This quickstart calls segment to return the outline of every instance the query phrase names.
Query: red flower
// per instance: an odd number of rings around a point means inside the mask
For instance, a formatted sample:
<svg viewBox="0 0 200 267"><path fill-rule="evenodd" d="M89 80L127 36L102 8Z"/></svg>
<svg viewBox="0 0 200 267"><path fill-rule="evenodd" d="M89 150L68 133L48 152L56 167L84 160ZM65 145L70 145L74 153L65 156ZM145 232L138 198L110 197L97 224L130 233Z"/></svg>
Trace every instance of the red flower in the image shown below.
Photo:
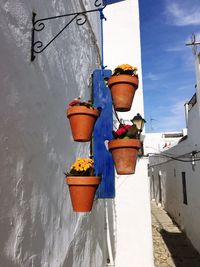
<svg viewBox="0 0 200 267"><path fill-rule="evenodd" d="M127 130L132 126L130 125L121 125L119 129L114 133L119 137L125 133L129 131Z"/></svg>
<svg viewBox="0 0 200 267"><path fill-rule="evenodd" d="M68 106L73 106L81 103L80 102L79 100L74 100L68 104L70 105Z"/></svg>
<svg viewBox="0 0 200 267"><path fill-rule="evenodd" d="M114 133L117 133L115 134L119 136L126 132L128 131L124 128L120 128Z"/></svg>

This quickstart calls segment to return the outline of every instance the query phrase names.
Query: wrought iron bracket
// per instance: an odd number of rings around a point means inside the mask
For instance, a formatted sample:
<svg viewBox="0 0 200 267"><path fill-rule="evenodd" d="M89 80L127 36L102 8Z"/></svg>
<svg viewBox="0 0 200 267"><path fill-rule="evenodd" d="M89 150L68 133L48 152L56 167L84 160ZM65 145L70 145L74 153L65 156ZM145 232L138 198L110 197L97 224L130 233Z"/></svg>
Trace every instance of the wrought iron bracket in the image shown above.
<svg viewBox="0 0 200 267"><path fill-rule="evenodd" d="M33 12L32 15L32 28L31 49L31 61L34 61L36 54L42 53L65 29L73 22L75 21L78 26L85 24L88 18L87 13L99 12L101 20L105 19L106 20L105 16L104 18L103 9L107 6L100 7L102 3L99 3L99 0L96 0L94 4L98 8L81 12L78 12L49 17L40 19L36 19L37 14ZM45 21L53 20L61 18L65 18L63 17L69 17L70 19L64 27L46 44L45 44L40 40L36 40L36 32L41 32L45 27Z"/></svg>

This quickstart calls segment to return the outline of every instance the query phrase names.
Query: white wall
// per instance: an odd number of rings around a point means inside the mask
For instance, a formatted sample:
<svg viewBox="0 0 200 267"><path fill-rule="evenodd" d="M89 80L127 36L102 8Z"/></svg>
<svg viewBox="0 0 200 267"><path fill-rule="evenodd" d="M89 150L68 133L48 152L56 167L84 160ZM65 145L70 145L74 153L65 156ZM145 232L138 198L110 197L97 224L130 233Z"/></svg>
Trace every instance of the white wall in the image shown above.
<svg viewBox="0 0 200 267"><path fill-rule="evenodd" d="M190 162L180 162L173 160L169 160L162 158L163 163L158 163L161 158L156 158L151 161L149 169L149 176L151 179L151 196L153 200L154 198L158 204L159 202L159 194L161 193L161 202L165 209L172 217L178 224L182 230L184 230L198 251L200 251L200 232L198 226L200 222L200 217L199 208L200 210L199 192L200 180L199 182L200 165L198 161L194 167ZM186 181L187 199L188 203L187 205L183 203L182 171L186 173ZM180 155L181 149L178 147L185 144L180 144L175 147L165 152ZM161 180L161 191L160 193L159 186L159 175ZM191 159L190 155L188 154L186 159ZM199 157L200 154L196 155Z"/></svg>
<svg viewBox="0 0 200 267"><path fill-rule="evenodd" d="M161 132L159 133L146 133L144 139L144 154L147 155L151 153L161 153L159 152L164 151L167 149L176 145L183 136L184 135L183 133L173 132ZM182 135L182 137L179 137L179 135Z"/></svg>
<svg viewBox="0 0 200 267"><path fill-rule="evenodd" d="M197 160L193 166L191 162L183 162L166 158L161 155L158 157L150 157L149 175L151 178L151 196L159 203L159 191L162 197L162 204L166 210L186 233L195 247L200 253L200 231L199 227L200 221L200 204L199 193L200 181L199 177L200 169L200 162ZM200 105L199 91L200 87L200 79L199 56L197 56L196 63L197 87L197 103L192 107L188 113L188 138L172 148L164 152L173 155L174 157L185 156L180 159L187 160L192 160L191 153L193 151L197 151L196 158L200 158L200 144L199 135L200 115L199 111ZM185 172L186 178L187 204L183 204L183 202L182 172ZM161 191L159 188L159 174L161 181Z"/></svg>
<svg viewBox="0 0 200 267"><path fill-rule="evenodd" d="M153 254L151 224L150 207L149 184L149 180L147 174L147 161L144 159L142 159L137 162L136 172L134 175L116 176L116 218L117 222L116 227L116 267L125 266L146 266L153 267Z"/></svg>
<svg viewBox="0 0 200 267"><path fill-rule="evenodd" d="M136 267L140 266L150 267L154 266L153 261L152 236L151 229L150 204L149 185L149 180L147 176L147 163L145 159L141 159L137 165L136 171L135 175L121 176L116 175L116 197L114 202L116 222L115 226L113 251L115 256L115 267L130 266ZM131 119L139 112L143 117L143 93L142 82L141 57L139 19L138 0L128 0L106 7L104 14L108 20L104 23L105 57L105 64L108 68L113 70L117 65L124 64L129 64L138 67L139 79L139 87L136 92L131 111L124 113L119 113L119 117L126 120Z"/></svg>
<svg viewBox="0 0 200 267"><path fill-rule="evenodd" d="M67 103L79 95L87 100L90 94L88 87L90 74L99 64L98 48L95 44L94 34L88 24L79 27L74 23L69 26L62 35L49 46L47 50L37 56L34 62L30 62L31 29L32 11L36 12L38 18L84 10L81 1L46 1L32 0L28 1L18 0L14 1L10 0L0 2L0 33L1 37L0 48L1 53L0 70L0 160L0 241L0 265L7 267L17 266L22 267L48 267L66 266L75 267L81 266L88 267L105 267L105 257L104 218L103 205L102 201L95 201L93 213L89 214L77 214L72 212L71 203L63 172L67 169L77 156L88 156L88 145L73 143L68 123L65 114ZM44 41L56 33L59 23L49 22L42 33L36 33ZM98 29L96 13L91 22L96 30ZM93 8L92 3L87 0L87 8ZM65 20L61 20L63 24Z"/></svg>
<svg viewBox="0 0 200 267"><path fill-rule="evenodd" d="M105 65L107 65L109 69L114 70L114 68L121 64L129 64L138 68L139 82L139 87L136 92L135 95L131 111L125 113L119 113L121 117L125 115L126 119L131 119L137 114L135 113L140 113L144 118L143 93L142 75L141 56L141 50L139 20L139 13L138 0L127 0L106 7L105 12L105 16L107 20L104 24L104 37Z"/></svg>

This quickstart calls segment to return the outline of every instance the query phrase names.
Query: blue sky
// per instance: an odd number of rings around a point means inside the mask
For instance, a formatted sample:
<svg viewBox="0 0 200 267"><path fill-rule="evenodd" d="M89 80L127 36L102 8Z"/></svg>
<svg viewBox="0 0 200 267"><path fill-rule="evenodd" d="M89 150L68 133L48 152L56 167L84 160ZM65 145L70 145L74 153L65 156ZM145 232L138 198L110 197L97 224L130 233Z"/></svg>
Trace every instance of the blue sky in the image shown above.
<svg viewBox="0 0 200 267"><path fill-rule="evenodd" d="M142 55L143 83L144 95L144 102L146 125L146 132L178 131L185 127L184 103L192 97L195 92L195 76L194 57L191 48L184 45L189 41L193 32L196 33L197 41L200 41L200 0L139 0L140 10L140 21L141 33Z"/></svg>

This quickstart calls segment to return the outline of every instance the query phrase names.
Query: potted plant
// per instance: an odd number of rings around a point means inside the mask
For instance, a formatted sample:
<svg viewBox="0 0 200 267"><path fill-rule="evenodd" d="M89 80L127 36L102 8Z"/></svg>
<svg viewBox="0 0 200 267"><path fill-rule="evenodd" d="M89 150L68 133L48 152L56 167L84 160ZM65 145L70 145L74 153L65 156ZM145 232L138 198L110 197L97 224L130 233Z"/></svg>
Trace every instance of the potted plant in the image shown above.
<svg viewBox="0 0 200 267"><path fill-rule="evenodd" d="M93 130L96 120L100 114L100 108L94 108L91 101L85 102L83 102L78 98L69 103L69 107L66 111L66 114L70 122L71 130L74 141L85 142L90 141L91 139Z"/></svg>
<svg viewBox="0 0 200 267"><path fill-rule="evenodd" d="M139 139L139 131L135 124L130 125L124 124L120 124L118 129L117 131L113 131L113 140L108 141L108 147L112 155L117 173L122 175L125 174L134 174L136 165L138 149L139 150L141 146L141 143Z"/></svg>
<svg viewBox="0 0 200 267"><path fill-rule="evenodd" d="M92 159L88 158L79 158L71 165L69 173L65 173L66 177L66 183L68 184L73 208L74 211L79 212L87 212L91 211L95 194L99 184L101 180L99 176L95 176L94 173L94 162Z"/></svg>
<svg viewBox="0 0 200 267"><path fill-rule="evenodd" d="M138 81L137 68L132 66L128 64L123 64L116 67L112 75L108 80L108 85L111 91L112 98L114 107L116 111L122 111L120 112L129 111L131 108L132 103L135 93L135 92L138 87Z"/></svg>

